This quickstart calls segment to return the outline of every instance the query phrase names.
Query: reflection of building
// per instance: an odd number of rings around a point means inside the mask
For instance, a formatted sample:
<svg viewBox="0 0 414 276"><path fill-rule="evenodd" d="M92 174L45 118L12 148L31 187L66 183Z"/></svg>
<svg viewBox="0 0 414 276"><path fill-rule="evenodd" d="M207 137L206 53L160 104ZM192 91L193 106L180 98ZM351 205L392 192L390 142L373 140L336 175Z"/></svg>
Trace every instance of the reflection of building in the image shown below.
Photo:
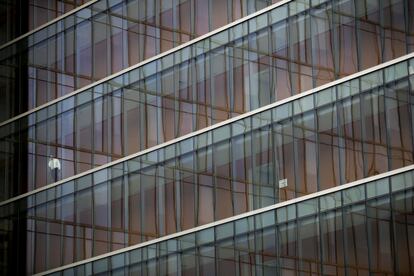
<svg viewBox="0 0 414 276"><path fill-rule="evenodd" d="M74 274L106 273L121 274L277 274L293 272L332 274L381 273L412 274L414 270L413 236L410 218L413 214L413 137L412 96L414 5L409 1L303 0L281 1L271 5L259 0L109 1L97 0L86 4L45 27L0 48L2 72L1 83L5 97L1 129L0 178L2 182L1 222L2 252L1 267L3 274L50 272ZM60 168L54 178L49 172L52 159L48 157L53 155Z"/></svg>

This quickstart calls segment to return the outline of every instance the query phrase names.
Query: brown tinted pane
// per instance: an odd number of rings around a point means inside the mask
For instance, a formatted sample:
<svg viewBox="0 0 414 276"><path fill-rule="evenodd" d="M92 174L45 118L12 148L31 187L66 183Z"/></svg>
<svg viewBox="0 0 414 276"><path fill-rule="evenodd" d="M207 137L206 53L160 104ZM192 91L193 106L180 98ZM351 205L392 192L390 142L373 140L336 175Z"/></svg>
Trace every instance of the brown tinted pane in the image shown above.
<svg viewBox="0 0 414 276"><path fill-rule="evenodd" d="M172 48L174 44L174 34L172 30L174 29L173 20L173 1L171 0L162 0L161 3L161 13L160 17L161 25L162 27L160 31L161 37L161 51L165 51Z"/></svg>
<svg viewBox="0 0 414 276"><path fill-rule="evenodd" d="M298 176L297 181L296 189L299 195L304 195L318 191L317 190L317 170L316 165L317 161L316 156L317 150L315 129L314 114L311 112L304 115L301 115L294 119L294 139L296 164L296 175Z"/></svg>
<svg viewBox="0 0 414 276"><path fill-rule="evenodd" d="M141 197L141 193L140 176L137 174L133 174L128 177L129 186L128 189L129 193L128 200L128 210L129 212L128 217L129 221L128 222L129 228L128 230L129 234L129 238L128 245L132 245L141 242L141 232L142 216L140 207L142 203Z"/></svg>
<svg viewBox="0 0 414 276"><path fill-rule="evenodd" d="M318 150L319 162L318 170L319 174L319 189L322 190L340 185L339 158L339 144L337 124L337 117L336 106L328 106L317 111L317 122L319 137L319 146Z"/></svg>
<svg viewBox="0 0 414 276"><path fill-rule="evenodd" d="M368 239L366 229L366 219L365 215L364 206L357 205L346 210L345 217L346 226L344 230L345 237L346 241L345 250L347 263L346 264L346 268L348 273L353 274L367 274L369 266L368 253Z"/></svg>
<svg viewBox="0 0 414 276"><path fill-rule="evenodd" d="M365 0L360 1L356 1L356 13L359 20L359 28L360 28L358 36L359 40L360 62L360 69L363 70L371 67L382 62L383 61L382 50L382 43L380 31L380 20L379 7L380 3L377 1Z"/></svg>
<svg viewBox="0 0 414 276"><path fill-rule="evenodd" d="M414 48L414 18L413 16L409 16L407 19L407 27L408 25L407 32L407 48L408 46L407 52L412 52ZM405 2L407 3L408 9L407 11L410 15L414 14L414 2L410 1Z"/></svg>
<svg viewBox="0 0 414 276"><path fill-rule="evenodd" d="M338 232L343 230L342 221L342 213L339 211L336 212L334 211L321 215L321 241L323 261L323 274L341 275L345 275L344 264L344 250L343 235L337 234Z"/></svg>
<svg viewBox="0 0 414 276"><path fill-rule="evenodd" d="M388 170L388 156L386 146L386 126L384 108L384 100L383 91L364 96L362 109L364 113L364 119L363 123L365 142L363 146L367 172L369 176L378 174Z"/></svg>
<svg viewBox="0 0 414 276"><path fill-rule="evenodd" d="M389 86L386 91L387 95L386 102L387 131L388 131L389 143L391 148L390 153L390 167L393 169L409 165L413 162L412 145L412 130L409 117L409 111L408 96L405 91L408 91L407 82L401 82Z"/></svg>
<svg viewBox="0 0 414 276"><path fill-rule="evenodd" d="M225 25L228 23L227 6L228 1L216 0L208 0L211 4L211 26L210 30L213 30ZM208 1L203 1L206 2Z"/></svg>
<svg viewBox="0 0 414 276"><path fill-rule="evenodd" d="M335 79L333 34L330 25L330 19L332 16L332 9L323 6L319 9L317 9L311 14L312 34L312 58L314 70L315 86L319 86L326 83L333 81Z"/></svg>
<svg viewBox="0 0 414 276"><path fill-rule="evenodd" d="M166 234L171 234L175 232L177 228L177 217L176 206L178 205L177 190L178 188L175 182L175 170L173 169L175 164L172 161L170 164L166 164L165 174L165 199L164 203L165 209L165 230Z"/></svg>
<svg viewBox="0 0 414 276"><path fill-rule="evenodd" d="M194 1L195 9L195 31L197 35L201 35L207 33L209 30L209 17L210 17L208 12L209 10L209 6L208 8L209 1L201 0L196 0Z"/></svg>
<svg viewBox="0 0 414 276"><path fill-rule="evenodd" d="M191 172L194 168L194 163L193 154L191 153L180 158L180 186L181 194L180 192L181 206L181 229L188 229L194 227L196 224L196 196L199 192L196 188L195 181L196 181L195 177ZM211 204L209 207L211 208Z"/></svg>
<svg viewBox="0 0 414 276"><path fill-rule="evenodd" d="M384 58L383 62L388 61L395 58L406 54L406 49L405 20L404 1L400 0L394 1L386 0L382 3L383 7L383 11L384 39Z"/></svg>
<svg viewBox="0 0 414 276"><path fill-rule="evenodd" d="M158 235L157 222L157 192L155 180L155 169L148 169L141 177L142 197L142 207L141 211L143 224L142 225L142 232L144 240L149 240L153 239Z"/></svg>
<svg viewBox="0 0 414 276"><path fill-rule="evenodd" d="M296 192L295 183L294 146L293 131L291 121L286 121L279 124L275 125L274 129L276 136L275 136L277 168L278 175L279 180L287 179L288 186L279 190L279 200L284 201L295 197L295 190Z"/></svg>
<svg viewBox="0 0 414 276"><path fill-rule="evenodd" d="M234 180L233 185L233 196L234 210L235 214L239 214L248 210L249 204L249 189L250 185L248 177L248 172L251 162L250 148L251 144L250 141L250 137L242 136L235 137L232 141L232 156L231 160L232 166L232 179Z"/></svg>
<svg viewBox="0 0 414 276"><path fill-rule="evenodd" d="M140 120L136 119L141 117L140 116L139 94L134 91L130 91L126 90L124 93L124 104L123 109L124 107L123 117L124 135L125 143L124 141L125 149L125 153L128 155L138 151L140 149L141 135L139 135L140 131Z"/></svg>
<svg viewBox="0 0 414 276"><path fill-rule="evenodd" d="M311 60L311 52L312 46L311 42L310 17L308 13L304 15L292 17L289 21L290 41L290 51L291 61L290 65L292 85L292 93L295 94L313 88Z"/></svg>
<svg viewBox="0 0 414 276"><path fill-rule="evenodd" d="M342 155L344 160L341 164L341 171L343 171L345 183L351 182L360 179L364 176L362 153L362 148L361 119L359 98L357 97L351 100L347 100L342 103L342 107L340 113L342 133L344 141L344 147Z"/></svg>
<svg viewBox="0 0 414 276"><path fill-rule="evenodd" d="M214 194L213 179L212 148L208 148L197 152L197 165L198 175L197 173L198 188L197 192L198 198L198 209L197 218L198 224L203 224L208 223L214 221L214 208L211 207L214 206Z"/></svg>
<svg viewBox="0 0 414 276"><path fill-rule="evenodd" d="M318 255L320 250L319 249L319 241L318 236L319 230L319 226L315 217L310 217L298 222L298 238L299 264L299 269L305 273L314 274L320 273L319 259Z"/></svg>
<svg viewBox="0 0 414 276"><path fill-rule="evenodd" d="M280 265L280 271L284 274L294 273L296 269L297 263L297 248L296 227L296 223L290 223L288 224L280 225L278 228L278 233L279 233L278 237Z"/></svg>
<svg viewBox="0 0 414 276"><path fill-rule="evenodd" d="M393 268L393 258L391 246L392 233L391 222L391 213L389 210L389 199L379 199L377 200L372 200L367 203L367 225L369 241L370 259L370 271L380 271L383 273L388 273L392 274Z"/></svg>
<svg viewBox="0 0 414 276"><path fill-rule="evenodd" d="M275 100L281 100L290 96L291 96L291 89L290 78L288 68L289 48L288 31L289 22L283 21L272 26L272 30L273 56L274 56L273 63L274 69L276 76L274 81L275 83Z"/></svg>

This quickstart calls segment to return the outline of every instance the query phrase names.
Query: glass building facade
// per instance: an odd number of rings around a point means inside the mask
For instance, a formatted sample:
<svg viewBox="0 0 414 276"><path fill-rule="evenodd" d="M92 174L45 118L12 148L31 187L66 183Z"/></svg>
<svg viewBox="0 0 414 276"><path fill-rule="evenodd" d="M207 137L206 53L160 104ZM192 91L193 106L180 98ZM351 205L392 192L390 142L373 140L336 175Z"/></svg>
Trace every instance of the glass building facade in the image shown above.
<svg viewBox="0 0 414 276"><path fill-rule="evenodd" d="M3 223L8 226L5 235L10 243L26 244L23 248L16 247L10 258L25 253L27 272L38 272L150 240L284 201L310 194L384 172L413 164L412 120L410 99L412 92L409 72L414 60L404 57L401 61L355 78L299 95L294 99L276 103L192 135L148 150L82 176L73 178L0 207ZM287 186L280 187L280 180L286 180ZM16 237L15 233L21 231L23 236Z"/></svg>
<svg viewBox="0 0 414 276"><path fill-rule="evenodd" d="M60 97L103 78L174 47L263 8L272 3L268 0L127 0L96 0L87 2L85 7L13 43L6 44L0 48L0 83L3 99L1 107L0 119L4 120ZM49 3L45 6L56 6L57 0L42 1L38 0L30 0L36 2ZM34 15L44 17L41 10L33 10ZM11 17L19 20L23 17ZM19 1L10 5L15 6ZM17 26L12 22L10 26Z"/></svg>
<svg viewBox="0 0 414 276"><path fill-rule="evenodd" d="M46 24L50 21L78 7L87 2L87 0L9 0L2 0L0 3L0 44L2 45L41 26L41 25Z"/></svg>
<svg viewBox="0 0 414 276"><path fill-rule="evenodd" d="M380 35L366 44L357 43L357 37L366 36L359 15L377 13L381 10L391 9L394 17L412 19L404 14L405 3L385 5L366 5L356 8L352 0L340 1L333 0L323 2L289 1L267 9L258 15L218 32L152 60L141 63L103 82L99 82L44 107L1 124L0 182L5 182L4 197L11 197L57 181L201 129L241 114L300 93L388 60L404 55L409 47L409 33L404 31L399 33L405 42ZM53 174L46 164L51 156L60 160L65 168L58 174ZM378 42L380 55L373 59L366 55L374 40ZM337 21L329 20L336 13L340 14ZM353 15L358 9L358 16Z"/></svg>
<svg viewBox="0 0 414 276"><path fill-rule="evenodd" d="M0 274L113 275L234 275L324 274L328 275L389 274L414 274L414 236L411 229L414 158L414 52L414 4L407 0L286 0L282 1L246 0L144 0L43 1L0 2L0 14L23 5L22 18L6 17L0 29L4 43L0 48Z"/></svg>
<svg viewBox="0 0 414 276"><path fill-rule="evenodd" d="M0 48L0 63L1 69L0 82L3 98L0 119L5 120L67 94L190 40L255 11L262 15L233 32L234 38L225 36L220 44L231 43L214 54L217 65L212 65L211 74L217 74L217 90L226 88L225 75L220 76L223 70L233 68L236 84L241 85L245 73L258 75L253 81L260 82L262 86L269 86L270 94L278 93L275 100L297 93L411 52L414 26L411 16L414 5L411 1L401 0L371 1L307 0L285 1L287 10L260 12L271 1L205 0L162 0L106 1L100 0L10 45ZM242 61L226 64L219 56L230 55L237 59L256 59L256 65L245 69ZM270 79L275 74L277 85L273 87Z"/></svg>
<svg viewBox="0 0 414 276"><path fill-rule="evenodd" d="M169 236L164 239L133 247L126 251L112 253L110 256L97 258L93 261L71 266L70 268L53 271L47 275L198 275L288 275L292 274L347 275L389 274L410 275L414 272L413 238L414 230L412 223L414 191L413 166L403 172L358 183L339 187L333 191L328 190L320 194L296 201L289 201L284 204L277 204L260 211L197 228L187 232Z"/></svg>

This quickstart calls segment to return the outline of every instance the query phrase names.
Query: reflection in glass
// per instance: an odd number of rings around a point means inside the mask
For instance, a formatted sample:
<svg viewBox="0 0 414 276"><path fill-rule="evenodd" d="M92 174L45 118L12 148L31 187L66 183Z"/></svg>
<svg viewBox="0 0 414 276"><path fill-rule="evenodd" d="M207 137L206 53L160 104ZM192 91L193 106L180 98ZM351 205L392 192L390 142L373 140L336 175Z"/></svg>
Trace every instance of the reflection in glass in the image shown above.
<svg viewBox="0 0 414 276"><path fill-rule="evenodd" d="M404 6L398 1L388 5L369 5L362 1L355 9L353 0L338 3L332 0L309 7L294 2L282 5L161 58L129 71L124 74L6 125L1 140L4 144L0 165L6 176L2 177L6 183L17 183L4 194L8 197L54 182L184 135L333 80L356 72L361 60L367 60L367 66L380 63L382 59L372 59L360 52L366 43L358 38L365 23L358 24L362 17L374 20L380 8L398 15ZM382 89L378 98L344 99L342 105L337 105L338 135L344 135L344 140L333 141L345 155L331 165L344 169L344 176L333 176L348 181L360 178L364 173L373 174L411 162L407 152L411 143L405 134L400 135L405 147L403 161L394 160L395 152L384 152L385 139L389 139L396 146L395 135L384 135L385 128L376 124L387 122L386 109L394 119L404 121L404 115L392 112L391 102ZM55 76L68 84L89 81L91 74L98 74L103 77L110 68L121 68L127 59L127 54L114 55L112 60L105 59L111 45L124 45L127 36L124 31L110 30L122 27L116 18L125 14L144 16L153 23L156 8L151 1L143 1L143 9L138 9L136 1L111 6L111 19L100 13L86 20L88 12L77 14L83 18L75 28L66 32L77 44L71 46L58 39L64 49L72 51L60 65L73 72ZM295 134L293 156L305 155L326 160L328 154L336 161L335 152L325 154L325 148L313 145L315 138L292 122ZM162 20L166 24L177 24L171 11L178 11L170 0L162 3ZM49 157L59 158L65 169L55 177L43 166ZM32 74L48 87L49 72L42 68ZM304 173L317 175L311 161L307 164L297 163L296 166L305 168ZM151 40L156 38L143 35L146 39L137 41L142 45L151 44L149 50L157 49ZM385 19L367 22L380 30ZM366 168L362 166L362 152L368 152ZM138 51L138 59L146 56L147 50L143 45L142 51ZM316 185L314 181L301 189L315 190ZM51 92L42 96L46 102L54 89L41 88ZM359 114L361 109L375 113L379 107L378 114ZM19 168L19 174L14 176L9 167ZM390 24L399 28L401 22L391 20ZM392 57L396 57L403 52L394 51ZM305 176L299 176L295 181L304 181ZM350 110L347 101L355 101ZM160 34L174 32L167 28ZM276 139L275 144L289 144ZM225 5L229 14L231 8L226 1ZM331 181L330 175L320 181ZM313 114L316 123L320 114ZM352 84L352 89L358 88L358 84ZM347 92L340 89L339 96ZM399 131L410 130L403 126ZM32 57L42 57L32 52ZM20 175L30 175L22 180ZM94 62L87 63L89 56ZM94 65L83 66L83 62ZM357 37L361 47L356 45ZM79 69L82 74L73 73ZM210 10L209 5L203 12ZM365 81L361 86L365 90ZM66 138L62 142L62 133ZM351 141L348 137L357 137ZM108 27L108 22L115 24ZM113 37L106 37L111 32Z"/></svg>
<svg viewBox="0 0 414 276"><path fill-rule="evenodd" d="M101 258L93 262L93 272L115 273L121 267L125 273L157 271L161 275L198 273L203 274L229 273L238 275L263 274L288 274L309 273L329 275L362 274L378 273L383 274L411 274L413 268L411 264L413 259L412 249L411 228L409 218L413 211L413 183L412 170L404 173L361 184L348 189L279 207L252 215L234 219L229 222L223 222L205 229L177 236L145 246L141 246L123 253ZM57 275L71 272L71 268L59 271ZM88 264L81 264L74 269L85 269ZM130 260L125 263L124 254L128 254Z"/></svg>

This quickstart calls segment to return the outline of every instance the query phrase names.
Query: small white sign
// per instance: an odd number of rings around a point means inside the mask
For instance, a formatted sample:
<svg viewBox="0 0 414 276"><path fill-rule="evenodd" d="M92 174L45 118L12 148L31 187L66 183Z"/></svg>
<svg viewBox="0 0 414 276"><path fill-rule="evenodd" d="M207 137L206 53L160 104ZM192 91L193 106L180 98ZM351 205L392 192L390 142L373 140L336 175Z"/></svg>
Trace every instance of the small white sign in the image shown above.
<svg viewBox="0 0 414 276"><path fill-rule="evenodd" d="M283 179L279 180L279 189L287 187L288 185L287 179Z"/></svg>

